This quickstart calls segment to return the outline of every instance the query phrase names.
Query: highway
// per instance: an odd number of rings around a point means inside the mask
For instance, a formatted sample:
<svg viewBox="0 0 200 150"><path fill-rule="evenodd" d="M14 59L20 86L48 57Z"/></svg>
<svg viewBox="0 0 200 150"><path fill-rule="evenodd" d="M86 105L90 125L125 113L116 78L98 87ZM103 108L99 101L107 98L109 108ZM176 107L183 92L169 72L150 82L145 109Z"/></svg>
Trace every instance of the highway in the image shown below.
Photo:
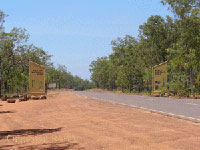
<svg viewBox="0 0 200 150"><path fill-rule="evenodd" d="M76 94L85 96L99 100L101 100L115 103L129 106L146 110L162 114L179 118L189 120L200 123L200 100L184 99L176 99L161 97L150 97L146 96L130 95L121 94L107 93L97 92L79 91L75 91Z"/></svg>

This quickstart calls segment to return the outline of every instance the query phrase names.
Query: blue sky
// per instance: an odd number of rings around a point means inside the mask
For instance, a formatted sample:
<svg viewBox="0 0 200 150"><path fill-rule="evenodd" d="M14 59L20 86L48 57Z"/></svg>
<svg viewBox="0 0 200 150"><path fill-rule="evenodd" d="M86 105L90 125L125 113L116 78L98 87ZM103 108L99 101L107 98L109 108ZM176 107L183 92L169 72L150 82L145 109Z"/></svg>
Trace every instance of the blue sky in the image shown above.
<svg viewBox="0 0 200 150"><path fill-rule="evenodd" d="M54 55L51 60L57 64L61 64L66 65L68 70L74 75L77 75L85 79L90 79L89 64L98 57L101 57L112 53L112 49L110 44L111 40L114 40L118 37L123 37L127 34L137 37L139 25L143 24L152 15L160 15L164 17L167 15L172 15L167 9L167 7L162 5L159 0L0 0L0 9L10 16L6 17L6 21L4 25L7 31L11 30L14 27L19 27L26 28L30 36L30 43L42 48L50 54Z"/></svg>

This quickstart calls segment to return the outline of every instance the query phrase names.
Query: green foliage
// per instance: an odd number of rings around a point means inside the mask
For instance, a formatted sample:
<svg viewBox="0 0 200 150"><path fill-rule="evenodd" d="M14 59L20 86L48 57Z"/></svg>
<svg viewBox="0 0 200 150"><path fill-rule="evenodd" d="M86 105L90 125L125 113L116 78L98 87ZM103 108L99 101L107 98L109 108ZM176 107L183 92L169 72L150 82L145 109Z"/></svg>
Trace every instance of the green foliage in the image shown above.
<svg viewBox="0 0 200 150"><path fill-rule="evenodd" d="M108 73L109 69L108 58L106 57L101 57L103 58L98 58L97 61L93 61L90 66L91 70L90 68L90 71L93 72L91 78L98 88L104 88L104 89L108 88L108 84L107 84L109 80L109 73L108 75L109 71Z"/></svg>
<svg viewBox="0 0 200 150"><path fill-rule="evenodd" d="M111 42L112 46L113 52L106 60L106 66L100 58L95 61L95 65L91 65L91 66L92 79L97 86L101 88L116 89L120 89L123 91L130 91L141 92L146 91L151 92L152 86L152 67L165 61L168 61L168 69L169 77L168 88L160 89L162 93L171 92L178 95L182 95L195 94L196 92L200 93L200 20L200 4L199 0L162 0L163 5L167 4L174 14L174 18L167 16L163 19L161 16L155 15L148 18L147 22L139 26L139 35L137 39L127 34L124 38L119 38ZM105 87L101 84L107 85Z"/></svg>
<svg viewBox="0 0 200 150"><path fill-rule="evenodd" d="M51 61L51 56L46 51L41 48L34 46L33 44L29 45L27 43L29 38L29 34L27 34L26 29L18 28L14 27L9 33L5 33L3 25L6 15L0 10L0 97L2 94L5 95L11 93L22 93L28 91L29 77L29 60L45 66L46 68L46 82L47 84L56 82L59 88L69 88L73 89L82 90L95 87L89 80L84 80L79 77L75 77L68 72L65 66L59 65L58 67L54 67Z"/></svg>
<svg viewBox="0 0 200 150"><path fill-rule="evenodd" d="M88 80L84 80L77 76L73 76L69 71L68 73L66 66L62 65L57 65L59 66L55 67L51 65L52 66L46 67L46 73L47 71L46 82L47 84L52 83L56 83L57 87L57 88L61 89L62 88L72 89L79 90L83 90L90 89L95 87L93 83Z"/></svg>

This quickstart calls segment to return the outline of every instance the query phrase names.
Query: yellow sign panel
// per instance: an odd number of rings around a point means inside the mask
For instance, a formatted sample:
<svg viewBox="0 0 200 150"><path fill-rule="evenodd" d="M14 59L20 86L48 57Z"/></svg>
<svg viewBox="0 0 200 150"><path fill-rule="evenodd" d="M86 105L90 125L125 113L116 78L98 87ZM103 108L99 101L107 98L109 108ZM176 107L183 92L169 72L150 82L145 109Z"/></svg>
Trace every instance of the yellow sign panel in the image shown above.
<svg viewBox="0 0 200 150"><path fill-rule="evenodd" d="M35 63L31 61L29 63L29 95L36 95L34 96L41 95L45 95L45 67L41 65Z"/></svg>
<svg viewBox="0 0 200 150"><path fill-rule="evenodd" d="M163 62L165 63L162 63L153 67L152 70L152 84L153 92L159 92L159 89L165 87L167 87L167 79L168 81L167 76L167 62Z"/></svg>

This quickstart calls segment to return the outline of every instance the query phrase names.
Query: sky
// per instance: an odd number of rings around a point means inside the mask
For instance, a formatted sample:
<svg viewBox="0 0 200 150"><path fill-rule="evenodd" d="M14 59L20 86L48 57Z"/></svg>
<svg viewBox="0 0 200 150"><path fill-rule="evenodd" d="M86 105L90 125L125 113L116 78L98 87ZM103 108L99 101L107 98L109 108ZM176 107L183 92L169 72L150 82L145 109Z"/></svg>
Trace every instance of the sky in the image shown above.
<svg viewBox="0 0 200 150"><path fill-rule="evenodd" d="M172 16L171 12L167 9L167 6L163 6L160 2L160 0L0 0L0 10L7 14L8 16L4 25L7 32L8 32L14 27L26 28L30 36L29 43L32 43L38 47L42 48L50 54L53 55L52 60L55 64L61 64L66 66L68 71L85 79L90 79L89 64L98 57L107 56L112 53L111 41L117 39L117 37L123 37L128 34L137 37L138 33L139 25L144 24L151 15L160 15L164 17L168 15Z"/></svg>

